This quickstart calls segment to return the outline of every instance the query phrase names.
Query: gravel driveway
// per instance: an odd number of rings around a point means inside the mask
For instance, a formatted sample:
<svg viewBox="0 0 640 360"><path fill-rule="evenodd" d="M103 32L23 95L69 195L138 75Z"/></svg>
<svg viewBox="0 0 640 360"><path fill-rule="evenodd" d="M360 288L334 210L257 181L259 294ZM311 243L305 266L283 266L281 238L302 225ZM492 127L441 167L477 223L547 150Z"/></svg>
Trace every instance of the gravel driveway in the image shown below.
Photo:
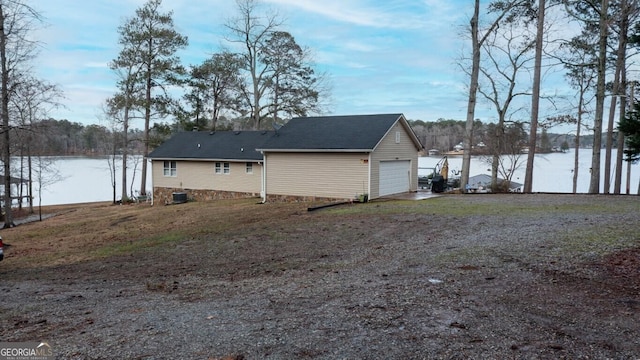
<svg viewBox="0 0 640 360"><path fill-rule="evenodd" d="M312 212L294 211L287 219L269 219L268 215L247 225L243 231L211 233L120 256L54 267L35 267L7 274L0 262L0 338L4 341L49 341L58 359L575 359L640 359L640 197L537 194L536 195L451 195L416 202L388 201L329 208ZM267 215L269 204L260 206Z"/></svg>

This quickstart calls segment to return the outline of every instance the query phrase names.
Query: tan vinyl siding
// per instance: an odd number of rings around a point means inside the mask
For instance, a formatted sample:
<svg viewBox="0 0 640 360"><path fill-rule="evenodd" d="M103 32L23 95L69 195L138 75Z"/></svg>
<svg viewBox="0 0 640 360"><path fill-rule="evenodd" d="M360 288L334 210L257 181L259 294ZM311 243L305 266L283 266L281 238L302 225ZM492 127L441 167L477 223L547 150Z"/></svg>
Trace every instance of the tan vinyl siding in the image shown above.
<svg viewBox="0 0 640 360"><path fill-rule="evenodd" d="M280 195L318 197L346 199L353 199L356 195L368 192L368 153L266 153L266 187L268 195Z"/></svg>
<svg viewBox="0 0 640 360"><path fill-rule="evenodd" d="M411 191L417 191L418 154L418 150L415 144L406 129L402 126L400 122L397 122L382 140L371 155L371 182L370 186L371 190L369 197L372 199L379 197L379 183L380 161L405 160L410 160L411 181L410 188ZM396 135L399 131L399 143L396 142Z"/></svg>
<svg viewBox="0 0 640 360"><path fill-rule="evenodd" d="M256 162L253 162L253 171L250 175L246 173L246 162L228 162L230 165L230 174L215 174L215 161L177 161L177 169L175 177L170 177L164 176L163 169L164 164L162 160L157 160L152 162L153 174L153 183L154 187L209 190L254 193L260 193L261 189L261 178L262 166Z"/></svg>

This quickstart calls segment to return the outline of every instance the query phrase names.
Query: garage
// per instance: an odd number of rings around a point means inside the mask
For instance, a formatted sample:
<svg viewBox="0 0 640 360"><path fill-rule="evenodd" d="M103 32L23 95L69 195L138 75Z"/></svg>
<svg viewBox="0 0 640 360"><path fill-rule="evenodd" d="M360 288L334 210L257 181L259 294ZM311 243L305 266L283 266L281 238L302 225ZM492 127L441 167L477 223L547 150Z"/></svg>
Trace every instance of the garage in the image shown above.
<svg viewBox="0 0 640 360"><path fill-rule="evenodd" d="M380 161L380 167L379 196L382 196L400 193L409 192L410 190L410 160L404 161Z"/></svg>

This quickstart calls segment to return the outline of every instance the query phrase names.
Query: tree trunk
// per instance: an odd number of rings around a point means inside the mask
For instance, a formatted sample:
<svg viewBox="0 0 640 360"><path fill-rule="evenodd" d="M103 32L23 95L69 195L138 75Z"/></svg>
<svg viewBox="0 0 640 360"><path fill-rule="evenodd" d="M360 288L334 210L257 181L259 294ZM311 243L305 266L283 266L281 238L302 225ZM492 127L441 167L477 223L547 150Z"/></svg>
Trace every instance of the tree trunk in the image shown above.
<svg viewBox="0 0 640 360"><path fill-rule="evenodd" d="M6 20L2 3L0 3L0 43L1 81L1 91L0 89L1 105L2 129L4 144L2 151L4 178L4 202L3 206L4 214L4 228L8 228L12 226L13 220L11 204L12 204L11 195L11 184L10 177L11 173L10 160L10 134L8 106L9 98L8 84L9 80L9 70L7 67L7 36L4 25Z"/></svg>
<svg viewBox="0 0 640 360"><path fill-rule="evenodd" d="M623 151L625 144L625 137L623 131L618 131L617 145L616 160L615 178L614 185L614 194L621 194L622 171L623 167ZM620 119L624 119L626 115L627 100L626 96L622 96L620 102L619 113L620 111ZM626 95L626 72L623 70L621 80L622 87L624 90L622 95Z"/></svg>
<svg viewBox="0 0 640 360"><path fill-rule="evenodd" d="M626 194L629 195L631 186L631 161L627 161L627 166L626 189ZM636 81L631 81L630 84L629 99L630 97L630 107L633 107L635 103L635 99L634 94L637 83ZM621 157L623 156L624 142L622 147L618 147L619 156ZM640 181L637 195L640 195Z"/></svg>
<svg viewBox="0 0 640 360"><path fill-rule="evenodd" d="M574 163L573 186L573 193L576 194L577 192L577 187L579 168L579 157L580 141L582 121L582 116L583 112L584 102L585 87L581 84L580 88L577 123L575 144Z"/></svg>
<svg viewBox="0 0 640 360"><path fill-rule="evenodd" d="M127 169L128 147L128 140L129 104L128 95L124 95L127 97L124 113L123 129L122 158L122 188L121 200L123 203L128 200L127 189Z"/></svg>
<svg viewBox="0 0 640 360"><path fill-rule="evenodd" d="M253 88L254 108L253 113L255 126L255 130L259 130L261 125L260 122L260 95L259 91L260 87L259 81L256 75L252 73L253 83ZM254 73L256 70L255 63L254 65Z"/></svg>
<svg viewBox="0 0 640 360"><path fill-rule="evenodd" d="M620 119L624 119L626 115L627 100L626 95L627 91L626 60L626 48L628 44L628 33L630 12L637 8L637 5L628 3L627 0L622 0L621 3L622 10L620 26L620 35L618 51L618 60L616 66L621 71L620 82L618 89L622 96L620 103ZM616 161L616 168L614 186L614 194L621 194L622 168L624 142L625 142L623 133L619 131L618 134ZM613 127L611 126L610 132L613 133Z"/></svg>
<svg viewBox="0 0 640 360"><path fill-rule="evenodd" d="M627 37L629 18L629 7L626 0L622 0L620 4L621 10L619 17L619 25L620 33L616 57L616 67L614 79L613 90L612 105L610 110L606 141L605 171L604 178L604 193L610 193L611 164L613 141L616 96L622 96L620 103L620 118L624 118L626 104L624 96L626 93L625 77ZM621 168L616 159L616 179L614 189L614 193L620 194Z"/></svg>
<svg viewBox="0 0 640 360"><path fill-rule="evenodd" d="M151 108L152 101L151 96L151 91L153 82L151 77L152 65L151 63L147 64L145 98L145 109L144 132L143 134L144 138L144 150L142 167L141 172L141 176L140 195L146 195L147 164L147 159L149 152L150 136L149 132L150 130ZM149 49L151 49L153 40L149 40ZM148 57L152 59L152 56Z"/></svg>
<svg viewBox="0 0 640 360"><path fill-rule="evenodd" d="M534 161L537 142L537 136L538 120L540 93L541 71L541 64L543 45L544 26L545 6L545 0L540 0L539 3L537 25L537 29L535 55L534 74L532 93L532 100L531 119L528 150L523 192L528 193L532 193L532 184Z"/></svg>
<svg viewBox="0 0 640 360"><path fill-rule="evenodd" d="M614 77L613 88L613 96L611 97L611 101L609 113L608 126L606 136L604 174L604 187L603 191L606 195L610 193L610 186L611 162L613 139L613 125L615 117L617 102L617 96L619 95L620 83L620 74L621 70L616 64L616 69Z"/></svg>
<svg viewBox="0 0 640 360"><path fill-rule="evenodd" d="M581 124L581 110L579 110L579 114L577 123L577 127L575 145L574 163L573 186L573 193L576 194L577 192L577 187L579 167L579 150L580 146ZM583 101L581 97L580 102Z"/></svg>
<svg viewBox="0 0 640 360"><path fill-rule="evenodd" d="M474 13L470 21L472 42L472 68L470 80L468 105L465 132L463 140L463 160L460 183L462 191L465 193L469 179L472 140L478 85L480 62L480 45L478 37L479 5L479 0L475 0L475 4Z"/></svg>
<svg viewBox="0 0 640 360"><path fill-rule="evenodd" d="M600 162L602 142L603 112L605 97L606 62L608 26L607 22L608 0L602 0L601 4L599 26L600 26L598 67L597 71L598 75L596 91L596 105L594 123L594 134L592 158L589 193L594 194L599 193L600 185Z"/></svg>
<svg viewBox="0 0 640 360"><path fill-rule="evenodd" d="M504 113L501 113L498 124L495 129L496 133L494 134L495 138L494 145L493 157L491 167L491 192L500 192L498 181L498 175L500 163L501 159L500 158L503 152L504 126Z"/></svg>
<svg viewBox="0 0 640 360"><path fill-rule="evenodd" d="M29 149L27 154L28 158L28 185L29 207L29 214L33 214L34 213L33 204L33 186L32 165L32 157Z"/></svg>

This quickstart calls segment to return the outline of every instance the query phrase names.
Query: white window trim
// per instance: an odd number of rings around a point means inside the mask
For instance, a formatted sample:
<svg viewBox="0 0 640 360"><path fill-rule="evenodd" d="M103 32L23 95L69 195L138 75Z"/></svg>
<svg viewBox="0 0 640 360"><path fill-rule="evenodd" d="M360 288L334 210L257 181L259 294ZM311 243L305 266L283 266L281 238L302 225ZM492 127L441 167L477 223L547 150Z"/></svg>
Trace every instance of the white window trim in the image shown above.
<svg viewBox="0 0 640 360"><path fill-rule="evenodd" d="M177 162L175 161L163 161L163 176L168 177L176 177L177 175ZM167 162L169 166L167 168Z"/></svg>

